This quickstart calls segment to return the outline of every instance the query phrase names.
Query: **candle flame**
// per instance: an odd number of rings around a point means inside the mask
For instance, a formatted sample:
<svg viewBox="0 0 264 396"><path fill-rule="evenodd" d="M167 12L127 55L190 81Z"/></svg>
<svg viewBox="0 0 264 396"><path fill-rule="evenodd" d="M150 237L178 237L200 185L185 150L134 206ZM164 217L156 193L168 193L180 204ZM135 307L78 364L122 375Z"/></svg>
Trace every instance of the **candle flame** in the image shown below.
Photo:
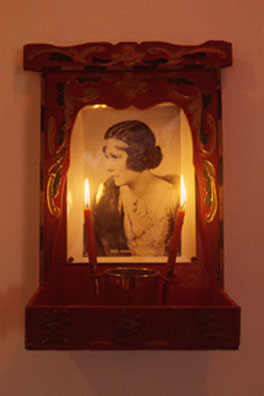
<svg viewBox="0 0 264 396"><path fill-rule="evenodd" d="M180 204L182 208L184 208L186 204L187 200L187 196L185 187L184 180L183 176L181 174L181 200Z"/></svg>
<svg viewBox="0 0 264 396"><path fill-rule="evenodd" d="M104 189L104 187L103 183L100 183L98 187L97 193L96 196L96 203L97 205L100 200L102 196Z"/></svg>
<svg viewBox="0 0 264 396"><path fill-rule="evenodd" d="M86 177L85 181L84 190L84 202L85 208L89 208L90 206L90 192L88 179Z"/></svg>

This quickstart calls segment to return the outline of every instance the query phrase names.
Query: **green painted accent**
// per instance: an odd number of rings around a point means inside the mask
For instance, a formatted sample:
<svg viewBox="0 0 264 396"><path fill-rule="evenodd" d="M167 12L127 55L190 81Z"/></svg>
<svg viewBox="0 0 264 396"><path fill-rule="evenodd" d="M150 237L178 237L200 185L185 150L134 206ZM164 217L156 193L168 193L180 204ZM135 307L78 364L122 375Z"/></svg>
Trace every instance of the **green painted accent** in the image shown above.
<svg viewBox="0 0 264 396"><path fill-rule="evenodd" d="M59 127L58 133L56 139L56 144L59 146L61 146L63 143L65 136L65 128L64 130L65 121L64 121L62 126L61 127L60 129Z"/></svg>
<svg viewBox="0 0 264 396"><path fill-rule="evenodd" d="M208 134L204 132L204 116L203 113L201 119L200 136L202 144L206 145L207 144L209 140L209 136Z"/></svg>

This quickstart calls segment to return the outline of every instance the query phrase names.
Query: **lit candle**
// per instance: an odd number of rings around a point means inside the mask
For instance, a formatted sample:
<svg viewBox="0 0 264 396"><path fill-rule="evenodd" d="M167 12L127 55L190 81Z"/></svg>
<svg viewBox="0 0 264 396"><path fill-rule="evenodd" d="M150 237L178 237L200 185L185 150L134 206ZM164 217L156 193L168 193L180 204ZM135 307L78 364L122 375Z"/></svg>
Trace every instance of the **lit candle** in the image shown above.
<svg viewBox="0 0 264 396"><path fill-rule="evenodd" d="M84 213L85 223L86 235L87 247L89 258L89 262L92 268L93 273L96 273L97 265L95 240L93 228L92 217L90 205L90 196L88 179L85 179L84 196Z"/></svg>
<svg viewBox="0 0 264 396"><path fill-rule="evenodd" d="M181 198L180 207L177 211L175 225L170 247L168 257L168 261L169 269L168 274L173 275L173 270L176 259L177 253L179 249L180 244L181 232L183 224L183 222L185 214L186 196L186 192L184 184L183 176L181 174Z"/></svg>

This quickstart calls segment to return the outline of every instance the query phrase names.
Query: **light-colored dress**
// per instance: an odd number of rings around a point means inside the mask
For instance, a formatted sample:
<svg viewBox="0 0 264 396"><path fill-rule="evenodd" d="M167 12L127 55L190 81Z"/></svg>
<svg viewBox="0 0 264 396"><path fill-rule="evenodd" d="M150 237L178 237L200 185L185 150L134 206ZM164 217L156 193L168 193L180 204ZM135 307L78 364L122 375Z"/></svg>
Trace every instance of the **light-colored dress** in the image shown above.
<svg viewBox="0 0 264 396"><path fill-rule="evenodd" d="M119 207L122 207L124 215L124 230L126 237L129 250L133 256L162 256L166 255L172 235L177 208L179 205L179 192L178 187L156 176L155 181L148 188L145 195L139 198L136 197L127 186L120 186Z"/></svg>

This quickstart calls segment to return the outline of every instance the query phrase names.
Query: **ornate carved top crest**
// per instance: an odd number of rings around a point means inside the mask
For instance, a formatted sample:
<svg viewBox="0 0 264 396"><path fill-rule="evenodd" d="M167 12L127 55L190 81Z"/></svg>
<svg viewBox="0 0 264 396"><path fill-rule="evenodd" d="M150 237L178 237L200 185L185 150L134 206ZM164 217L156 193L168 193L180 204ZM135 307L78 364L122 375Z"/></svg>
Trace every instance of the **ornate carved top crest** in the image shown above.
<svg viewBox="0 0 264 396"><path fill-rule="evenodd" d="M212 69L230 66L232 63L231 44L223 41L209 41L203 44L194 46L175 45L161 42L150 42L136 43L134 42L113 44L102 42L85 44L76 46L69 46L61 47L48 44L29 44L24 47L24 67L26 70L45 71L100 71L109 71L120 70L124 71L137 70L165 70L200 69Z"/></svg>

